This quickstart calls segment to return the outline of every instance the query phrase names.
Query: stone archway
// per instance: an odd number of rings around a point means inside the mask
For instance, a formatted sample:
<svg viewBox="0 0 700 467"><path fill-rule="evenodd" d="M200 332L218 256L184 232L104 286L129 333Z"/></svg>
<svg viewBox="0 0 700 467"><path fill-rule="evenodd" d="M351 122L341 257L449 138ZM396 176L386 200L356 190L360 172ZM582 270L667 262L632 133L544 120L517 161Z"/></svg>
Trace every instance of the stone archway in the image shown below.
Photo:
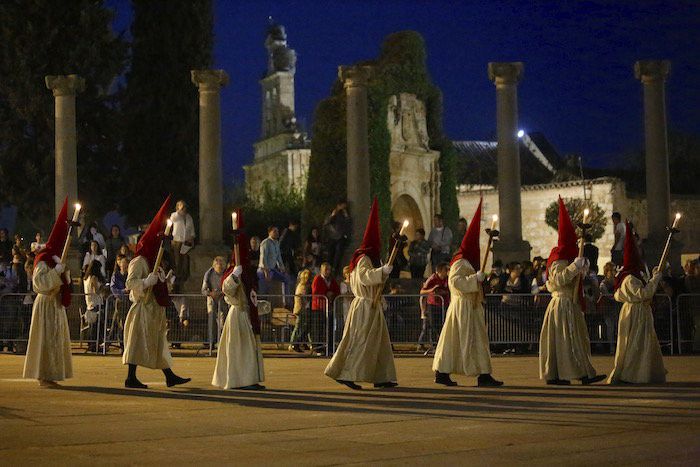
<svg viewBox="0 0 700 467"><path fill-rule="evenodd" d="M411 241L414 237L415 230L419 228L424 228L425 225L423 219L420 209L414 198L407 194L403 194L396 198L392 207L392 216L395 221L402 222L407 218L409 221L409 225L406 231L406 234Z"/></svg>

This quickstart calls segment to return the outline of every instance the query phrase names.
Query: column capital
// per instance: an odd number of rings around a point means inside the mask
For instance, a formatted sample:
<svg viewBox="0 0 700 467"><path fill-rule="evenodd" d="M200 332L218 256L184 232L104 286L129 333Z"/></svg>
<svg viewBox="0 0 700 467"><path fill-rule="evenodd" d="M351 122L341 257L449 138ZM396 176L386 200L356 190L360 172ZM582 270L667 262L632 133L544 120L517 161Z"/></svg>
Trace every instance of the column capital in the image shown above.
<svg viewBox="0 0 700 467"><path fill-rule="evenodd" d="M500 85L513 85L519 82L523 74L524 66L523 62L488 62L488 74L489 78L497 87Z"/></svg>
<svg viewBox="0 0 700 467"><path fill-rule="evenodd" d="M49 75L45 77L45 81L46 87L52 91L54 96L74 95L84 90L85 86L85 80L76 74L69 75Z"/></svg>
<svg viewBox="0 0 700 467"><path fill-rule="evenodd" d="M343 83L345 88L358 87L365 87L368 85L369 79L373 76L374 70L372 66L366 65L356 65L352 66L338 66L338 77Z"/></svg>
<svg viewBox="0 0 700 467"><path fill-rule="evenodd" d="M670 72L671 64L670 60L642 60L635 62L634 67L635 77L645 83L652 82L665 81Z"/></svg>
<svg viewBox="0 0 700 467"><path fill-rule="evenodd" d="M203 70L191 70L191 81L198 87L200 92L214 92L219 91L222 87L227 85L229 81L229 76L225 71L220 69L216 70L208 69Z"/></svg>

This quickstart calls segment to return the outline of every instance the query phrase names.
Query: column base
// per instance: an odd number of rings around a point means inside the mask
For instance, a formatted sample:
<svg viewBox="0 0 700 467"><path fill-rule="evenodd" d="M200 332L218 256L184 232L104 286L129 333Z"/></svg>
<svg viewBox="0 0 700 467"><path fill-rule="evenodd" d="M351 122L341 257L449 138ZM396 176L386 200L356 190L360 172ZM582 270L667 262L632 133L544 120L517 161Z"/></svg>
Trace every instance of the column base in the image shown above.
<svg viewBox="0 0 700 467"><path fill-rule="evenodd" d="M531 245L526 241L515 242L497 241L493 247L493 256L494 260L500 260L503 262L504 266L510 262L522 262L530 259Z"/></svg>
<svg viewBox="0 0 700 467"><path fill-rule="evenodd" d="M184 284L182 293L201 293L201 287L203 278L205 273L212 265L213 260L215 256L220 255L224 257L228 263L231 253L231 247L221 244L199 244L189 253L190 259L190 275L188 279Z"/></svg>

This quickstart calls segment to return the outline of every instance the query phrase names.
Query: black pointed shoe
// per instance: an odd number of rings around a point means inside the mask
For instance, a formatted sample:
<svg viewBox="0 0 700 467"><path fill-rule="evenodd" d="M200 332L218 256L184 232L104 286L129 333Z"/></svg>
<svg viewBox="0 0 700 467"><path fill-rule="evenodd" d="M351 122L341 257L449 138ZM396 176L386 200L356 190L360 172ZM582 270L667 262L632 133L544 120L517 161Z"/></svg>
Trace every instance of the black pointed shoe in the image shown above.
<svg viewBox="0 0 700 467"><path fill-rule="evenodd" d="M457 386L457 382L451 380L450 375L449 373L443 373L436 371L435 374L435 378L434 382L438 384L441 384L447 386Z"/></svg>
<svg viewBox="0 0 700 467"><path fill-rule="evenodd" d="M479 387L498 387L503 385L503 382L495 379L489 374L482 374L478 376L477 385Z"/></svg>
<svg viewBox="0 0 700 467"><path fill-rule="evenodd" d="M398 386L398 383L396 382L384 382L380 383L375 383L374 386L376 388L392 388Z"/></svg>
<svg viewBox="0 0 700 467"><path fill-rule="evenodd" d="M355 383L351 381L341 380L336 380L338 383L346 386L351 389L356 390L361 390L363 386L358 385Z"/></svg>
<svg viewBox="0 0 700 467"><path fill-rule="evenodd" d="M166 378L166 383L167 387L170 387L187 383L191 381L191 378L183 378L173 374L171 377Z"/></svg>
<svg viewBox="0 0 700 467"><path fill-rule="evenodd" d="M126 388L142 389L146 389L149 387L148 386L140 382L138 379L134 378L135 379L126 379L124 384Z"/></svg>
<svg viewBox="0 0 700 467"><path fill-rule="evenodd" d="M598 375L588 378L590 377L585 377L581 378L581 383L584 385L589 385L603 380L606 379L607 375L603 374L602 375Z"/></svg>
<svg viewBox="0 0 700 467"><path fill-rule="evenodd" d="M262 390L266 389L266 387L257 383L255 384L246 386L238 388L238 389L245 390Z"/></svg>
<svg viewBox="0 0 700 467"><path fill-rule="evenodd" d="M570 381L569 380L557 379L553 379L551 380L547 380L546 384L549 385L563 385L567 386L570 385Z"/></svg>

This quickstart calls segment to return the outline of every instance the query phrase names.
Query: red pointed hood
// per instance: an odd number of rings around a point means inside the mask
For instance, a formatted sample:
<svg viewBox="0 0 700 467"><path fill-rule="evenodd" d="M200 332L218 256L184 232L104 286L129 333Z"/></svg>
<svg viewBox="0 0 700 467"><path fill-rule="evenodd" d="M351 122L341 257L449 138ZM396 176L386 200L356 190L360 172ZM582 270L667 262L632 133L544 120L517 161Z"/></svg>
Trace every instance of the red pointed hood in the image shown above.
<svg viewBox="0 0 700 467"><path fill-rule="evenodd" d="M67 213L68 198L66 197L45 245L43 249L35 256L34 267L43 260L51 268L55 267L55 261L51 258L54 256L62 256L64 246L69 233L69 229Z"/></svg>
<svg viewBox="0 0 700 467"><path fill-rule="evenodd" d="M153 267L159 250L161 239L161 235L164 231L167 219L169 218L169 208L171 197L169 194L157 213L140 239L136 247L135 252L136 256L143 256L148 262L151 267Z"/></svg>
<svg viewBox="0 0 700 467"><path fill-rule="evenodd" d="M483 198L481 198L479 204L462 240L459 250L454 256L450 264L452 264L460 259L466 259L476 271L480 269L480 249L479 240L481 220L482 206Z"/></svg>
<svg viewBox="0 0 700 467"><path fill-rule="evenodd" d="M379 224L378 203L375 196L371 209L361 245L353 254L349 266L351 273L363 255L369 256L375 266L379 266L381 253L381 240Z"/></svg>
<svg viewBox="0 0 700 467"><path fill-rule="evenodd" d="M563 260L572 261L578 256L577 237L576 232L566 207L561 197L559 197L558 235L558 245L551 250L547 263L547 272L552 263L558 260Z"/></svg>
<svg viewBox="0 0 700 467"><path fill-rule="evenodd" d="M621 286L623 281L628 275L632 275L642 280L642 272L644 265L641 259L633 233L633 229L627 220L626 225L626 231L624 245L623 267L615 277L614 285L615 291Z"/></svg>

